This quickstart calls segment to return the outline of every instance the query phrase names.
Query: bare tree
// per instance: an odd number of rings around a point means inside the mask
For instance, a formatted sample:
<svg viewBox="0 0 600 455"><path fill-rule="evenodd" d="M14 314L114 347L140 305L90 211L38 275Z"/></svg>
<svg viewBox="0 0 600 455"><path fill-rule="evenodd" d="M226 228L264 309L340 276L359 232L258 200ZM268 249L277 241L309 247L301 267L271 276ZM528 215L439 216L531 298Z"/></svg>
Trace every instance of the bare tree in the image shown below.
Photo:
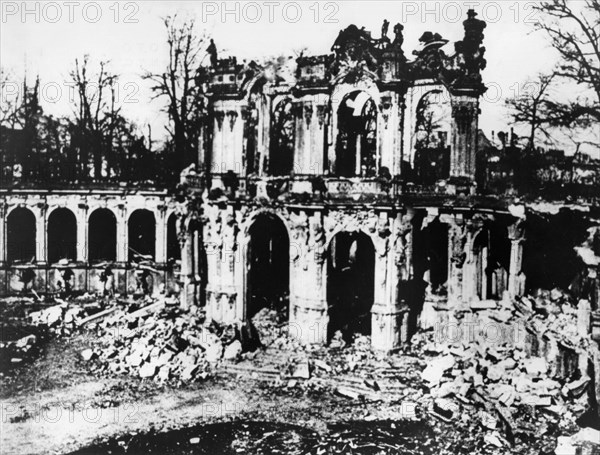
<svg viewBox="0 0 600 455"><path fill-rule="evenodd" d="M177 16L170 16L163 19L167 32L167 40L169 52L168 59L168 64L164 72L155 74L148 72L142 77L153 82L152 89L155 98L166 97L167 103L165 110L169 117L170 125L167 129L172 141L178 164L179 170L194 162L197 152L200 125L205 106L202 73L202 64L207 55L207 40L205 36L198 36L194 21L178 21Z"/></svg>
<svg viewBox="0 0 600 455"><path fill-rule="evenodd" d="M24 77L20 88L13 94L15 87L15 83L10 73L0 67L0 124L12 128L18 128L22 129L31 128L37 121L42 112L39 102L39 89L40 81L38 76L32 86L28 85L26 76Z"/></svg>
<svg viewBox="0 0 600 455"><path fill-rule="evenodd" d="M515 122L529 126L529 147L533 152L535 149L536 138L539 132L547 139L552 139L552 133L551 126L553 117L549 114L548 109L549 105L555 104L550 97L550 90L552 82L555 77L555 73L550 74L539 74L535 80L530 80L523 84L523 93L513 98L508 99L506 102L512 112L512 117Z"/></svg>
<svg viewBox="0 0 600 455"><path fill-rule="evenodd" d="M574 2L566 0L551 0L542 2L534 7L540 15L540 19L536 25L538 29L546 32L552 45L562 58L557 71L558 76L590 89L594 92L595 100L577 100L566 103L557 103L549 104L549 108L553 109L552 117L555 124L567 126L574 123L590 124L590 119L595 122L600 121L600 2L596 0L586 0L578 10L573 9Z"/></svg>
<svg viewBox="0 0 600 455"><path fill-rule="evenodd" d="M14 94L15 83L11 79L11 74L3 68L0 68L0 125L8 126L14 128L16 121L16 117L20 103L20 92L18 89Z"/></svg>
<svg viewBox="0 0 600 455"><path fill-rule="evenodd" d="M110 154L115 132L115 128L120 118L121 107L117 107L117 87L118 77L108 71L108 62L101 61L96 72L90 71L89 56L85 55L81 62L76 58L74 68L70 74L76 94L74 114L75 118L75 144L79 149L82 166L85 174L89 166L89 154L91 150L93 162L93 177L102 178L103 159Z"/></svg>

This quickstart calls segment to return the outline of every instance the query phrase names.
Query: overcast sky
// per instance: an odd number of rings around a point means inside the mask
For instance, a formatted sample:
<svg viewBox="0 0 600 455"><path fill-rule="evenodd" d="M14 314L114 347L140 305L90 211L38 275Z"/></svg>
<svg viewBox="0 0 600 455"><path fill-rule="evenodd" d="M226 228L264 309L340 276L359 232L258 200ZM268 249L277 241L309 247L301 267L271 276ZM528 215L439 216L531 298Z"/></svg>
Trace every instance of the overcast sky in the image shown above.
<svg viewBox="0 0 600 455"><path fill-rule="evenodd" d="M167 57L163 17L176 13L195 18L198 26L215 39L220 55L235 55L242 59L261 59L268 56L289 55L306 47L309 54L327 53L340 30L352 23L372 31L373 37L379 37L383 19L390 20L390 37L395 23L402 22L405 27L404 51L409 56L418 44L418 39L424 31L431 30L452 41L460 40L464 33L462 23L471 5L487 23L484 42L488 64L483 74L484 82L490 87L482 103L480 127L487 133L509 129L504 99L523 89L523 83L540 72L549 71L556 64L556 54L548 45L544 34L532 31L536 16L531 8L532 2L504 0L496 2L344 1L334 2L299 1L216 2L205 1L77 2L25 2L2 1L2 22L0 28L0 64L19 79L26 70L31 80L39 73L44 91L44 109L49 113L61 115L70 114L69 90L65 83L75 58L88 53L94 61L111 60L111 71L121 75L120 92L125 103L123 112L139 125L152 124L154 138L164 135L165 116L160 111L162 104L161 100L151 101L147 85L139 76L146 70L163 71Z"/></svg>

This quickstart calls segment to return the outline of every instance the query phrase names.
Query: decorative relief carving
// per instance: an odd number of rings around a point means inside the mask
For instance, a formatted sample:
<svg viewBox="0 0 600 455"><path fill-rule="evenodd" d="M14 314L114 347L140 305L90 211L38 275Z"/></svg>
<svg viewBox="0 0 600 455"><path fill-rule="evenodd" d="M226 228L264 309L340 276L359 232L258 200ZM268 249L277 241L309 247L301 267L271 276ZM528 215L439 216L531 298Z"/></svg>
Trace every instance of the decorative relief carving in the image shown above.
<svg viewBox="0 0 600 455"><path fill-rule="evenodd" d="M289 258L295 262L300 261L301 268L306 268L308 264L308 260L307 255L308 251L309 221L305 212L301 212L298 214L290 214L291 238L290 252L292 256Z"/></svg>
<svg viewBox="0 0 600 455"><path fill-rule="evenodd" d="M463 223L460 224L454 223L449 224L449 237L451 252L451 261L457 269L462 269L467 257L466 251L468 232L467 225Z"/></svg>
<svg viewBox="0 0 600 455"><path fill-rule="evenodd" d="M217 122L218 130L221 131L222 129L223 124L225 116L225 113L221 111L216 111L215 114L215 118Z"/></svg>
<svg viewBox="0 0 600 455"><path fill-rule="evenodd" d="M239 115L238 112L234 111L228 111L227 114L229 121L230 131L233 131L238 115Z"/></svg>
<svg viewBox="0 0 600 455"><path fill-rule="evenodd" d="M311 122L314 111L313 105L309 103L304 105L304 113L305 121L308 127L311 123Z"/></svg>
<svg viewBox="0 0 600 455"><path fill-rule="evenodd" d="M327 114L327 106L323 105L317 105L317 116L319 125L322 129L324 126Z"/></svg>
<svg viewBox="0 0 600 455"><path fill-rule="evenodd" d="M395 254L394 260L398 271L399 279L404 280L408 279L410 267L409 260L410 251L412 244L411 240L412 230L412 224L410 216L403 216L401 219L396 221L395 226L394 246Z"/></svg>
<svg viewBox="0 0 600 455"><path fill-rule="evenodd" d="M317 264L321 265L324 263L326 255L325 253L326 235L320 219L318 217L314 217L310 223L309 251L313 252L314 259Z"/></svg>
<svg viewBox="0 0 600 455"><path fill-rule="evenodd" d="M391 110L392 104L392 98L388 96L386 96L381 98L380 110L384 121L384 126L386 130L388 127Z"/></svg>
<svg viewBox="0 0 600 455"><path fill-rule="evenodd" d="M454 118L458 133L465 134L470 131L473 123L473 121L478 113L478 109L477 100L471 101L453 101L452 106L452 117Z"/></svg>
<svg viewBox="0 0 600 455"><path fill-rule="evenodd" d="M303 104L300 102L293 102L292 105L291 111L292 115L296 118L301 118L301 117L303 113Z"/></svg>

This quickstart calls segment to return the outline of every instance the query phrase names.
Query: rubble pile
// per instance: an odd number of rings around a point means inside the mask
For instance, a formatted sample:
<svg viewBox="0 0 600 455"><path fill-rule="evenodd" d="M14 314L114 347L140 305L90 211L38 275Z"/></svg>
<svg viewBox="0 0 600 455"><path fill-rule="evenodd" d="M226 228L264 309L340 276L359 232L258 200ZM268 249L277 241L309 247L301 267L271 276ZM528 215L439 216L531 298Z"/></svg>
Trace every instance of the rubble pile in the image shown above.
<svg viewBox="0 0 600 455"><path fill-rule="evenodd" d="M40 337L34 334L30 334L19 339L12 341L0 342L0 370L4 371L12 367L20 365L27 359L31 358L39 347L39 343Z"/></svg>
<svg viewBox="0 0 600 455"><path fill-rule="evenodd" d="M174 306L168 306L153 312L141 310L134 313L128 313L124 310L117 311L96 325L99 336L99 348L84 350L81 354L85 360L97 359L98 371L116 374L127 374L143 378L151 378L158 382L182 383L208 378L217 363L223 359L236 359L242 352L242 344L240 340L240 330L233 326L206 325L203 316L183 311Z"/></svg>
<svg viewBox="0 0 600 455"><path fill-rule="evenodd" d="M29 314L29 319L33 325L47 327L52 334L68 336L75 332L84 318L89 314L82 306L76 304L72 305L65 301L63 301L57 305L46 308Z"/></svg>
<svg viewBox="0 0 600 455"><path fill-rule="evenodd" d="M52 303L60 302L56 305L49 306L44 300L25 297L2 299L2 307L0 311L0 319L2 320L0 346L1 369L4 371L34 359L39 352L44 340L50 335L70 335L75 331L81 319L88 313L80 304L72 305L60 299L55 299Z"/></svg>
<svg viewBox="0 0 600 455"><path fill-rule="evenodd" d="M290 350L297 351L303 349L302 345L293 336L296 329L293 325L289 324L287 320L281 321L281 315L275 310L267 308L263 308L252 317L252 324L260 336L261 345L265 347L271 347L282 350Z"/></svg>
<svg viewBox="0 0 600 455"><path fill-rule="evenodd" d="M430 391L429 412L445 422L464 421L468 417L486 430L485 441L489 446L500 448L514 444L516 439L524 441L570 433L577 429L578 419L590 410L588 395L593 381L588 376L588 361L592 355L589 345L589 335L579 328L581 315L565 293L555 290L551 292L540 292L536 297L525 297L515 304L502 302L502 308L482 312L476 316L475 331L466 336L432 340L430 334L417 334L415 341L430 358L420 376ZM576 446L588 443L591 435L596 437L595 443L600 444L600 432L587 428L582 436L559 440L560 455L576 454ZM499 333L507 329L514 335L489 339L476 328L490 328L489 322L494 322ZM474 321L463 314L458 319ZM584 301L578 306L586 307Z"/></svg>

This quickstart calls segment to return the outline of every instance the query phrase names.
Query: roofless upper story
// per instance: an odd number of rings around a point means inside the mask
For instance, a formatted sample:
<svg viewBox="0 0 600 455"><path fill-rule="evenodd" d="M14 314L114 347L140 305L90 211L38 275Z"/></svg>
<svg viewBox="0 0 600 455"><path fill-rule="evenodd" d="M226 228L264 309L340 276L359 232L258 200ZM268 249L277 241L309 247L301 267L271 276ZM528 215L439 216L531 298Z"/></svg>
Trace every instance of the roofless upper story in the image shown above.
<svg viewBox="0 0 600 455"><path fill-rule="evenodd" d="M437 33L425 32L420 39L420 48L408 56L404 48L403 27L400 23L393 27L393 37L388 36L389 21L384 21L380 38L373 38L371 32L353 25L340 32L329 55L301 56L294 60L283 58L268 65L240 64L234 57L219 59L213 42L210 50L213 65L208 75L209 115L205 119L200 157L201 169L211 176L211 188L228 186L231 178L245 180L281 177L296 182L307 181L320 175L325 182L341 179L357 182L382 181L407 181L407 170L413 167L419 143L426 136L447 145L448 170L445 176L446 192L455 193L457 186L474 193L479 105L479 98L486 90L480 74L485 67L483 40L486 25L473 10L469 10L462 40L451 44ZM427 125L432 108L441 114L434 127Z"/></svg>

